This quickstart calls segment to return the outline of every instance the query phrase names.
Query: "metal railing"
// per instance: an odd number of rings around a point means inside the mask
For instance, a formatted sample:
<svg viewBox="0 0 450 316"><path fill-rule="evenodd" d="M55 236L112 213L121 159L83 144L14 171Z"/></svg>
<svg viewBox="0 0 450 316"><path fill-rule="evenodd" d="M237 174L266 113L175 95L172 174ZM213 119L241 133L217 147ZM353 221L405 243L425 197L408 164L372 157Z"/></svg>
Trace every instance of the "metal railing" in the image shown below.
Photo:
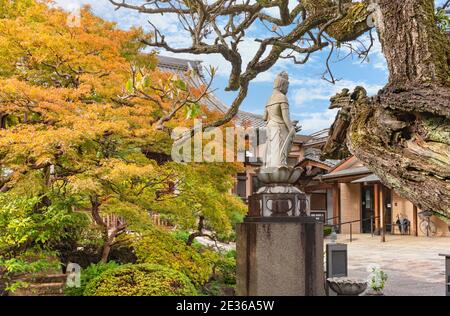
<svg viewBox="0 0 450 316"><path fill-rule="evenodd" d="M330 218L325 219L325 225L328 226L334 226L334 224L328 224L330 220L339 219L339 216L335 216Z"/></svg>
<svg viewBox="0 0 450 316"><path fill-rule="evenodd" d="M374 237L374 226L375 220L380 218L379 216L375 217L374 216L370 216L369 218L362 219L345 222L340 222L336 224L326 224L327 226L331 226L335 228L338 227L340 233L342 230L342 226L347 224L351 227L349 227L350 235L350 242L354 241L353 240L353 231L352 233L353 223L355 223L369 221L370 221L370 224L371 236ZM326 220L327 222L335 219L339 217L333 217Z"/></svg>

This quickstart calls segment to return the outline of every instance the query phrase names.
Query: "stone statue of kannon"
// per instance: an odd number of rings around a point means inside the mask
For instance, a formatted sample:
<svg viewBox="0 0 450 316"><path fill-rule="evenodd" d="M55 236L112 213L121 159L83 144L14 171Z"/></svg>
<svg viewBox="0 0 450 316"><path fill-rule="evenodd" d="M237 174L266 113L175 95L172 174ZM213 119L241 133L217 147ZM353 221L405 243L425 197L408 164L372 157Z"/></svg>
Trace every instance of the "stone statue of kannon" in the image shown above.
<svg viewBox="0 0 450 316"><path fill-rule="evenodd" d="M275 79L273 92L267 103L263 117L266 122L266 149L264 157L264 165L263 169L268 172L276 168L287 166L287 159L292 146L293 138L298 129L296 125L297 122L293 123L290 119L289 104L286 94L287 94L289 86L289 78L287 72L281 72Z"/></svg>
<svg viewBox="0 0 450 316"><path fill-rule="evenodd" d="M264 185L251 197L256 202L251 205L260 205L255 212L264 216L302 216L306 214L307 210L307 200L306 195L295 186L303 171L302 167L292 166L288 165L288 157L292 147L294 136L301 129L297 125L297 121L292 122L290 118L289 105L287 94L289 86L289 78L287 72L281 72L275 79L273 92L269 99L265 108L264 119L266 122L266 135L265 154L263 158L263 167L256 169L257 177ZM261 199L264 199L264 204Z"/></svg>

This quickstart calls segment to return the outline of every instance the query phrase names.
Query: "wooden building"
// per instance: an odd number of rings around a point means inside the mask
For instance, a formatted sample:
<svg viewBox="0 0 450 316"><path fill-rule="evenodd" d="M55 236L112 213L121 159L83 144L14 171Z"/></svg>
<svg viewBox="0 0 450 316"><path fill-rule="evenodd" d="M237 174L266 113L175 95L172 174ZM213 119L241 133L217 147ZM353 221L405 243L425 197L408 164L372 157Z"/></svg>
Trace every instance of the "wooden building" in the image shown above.
<svg viewBox="0 0 450 316"><path fill-rule="evenodd" d="M327 173L315 177L322 187L331 192L333 205L332 210L331 222L336 225L341 224L341 233L349 233L351 228L352 233L373 233L403 234L417 236L450 236L450 228L448 224L435 216L428 217L423 215L420 209L408 200L400 196L393 190L382 184L379 178L361 163L356 157L352 156L338 164ZM402 221L410 224L401 227Z"/></svg>

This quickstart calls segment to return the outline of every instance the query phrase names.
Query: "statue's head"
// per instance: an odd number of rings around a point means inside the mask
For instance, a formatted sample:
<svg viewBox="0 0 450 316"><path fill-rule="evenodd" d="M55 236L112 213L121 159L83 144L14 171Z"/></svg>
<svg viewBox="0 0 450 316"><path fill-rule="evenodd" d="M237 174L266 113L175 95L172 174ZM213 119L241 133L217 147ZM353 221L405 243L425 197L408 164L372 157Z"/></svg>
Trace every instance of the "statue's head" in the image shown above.
<svg viewBox="0 0 450 316"><path fill-rule="evenodd" d="M285 94L288 92L289 84L289 76L287 72L283 71L277 75L274 84L274 89L275 89Z"/></svg>

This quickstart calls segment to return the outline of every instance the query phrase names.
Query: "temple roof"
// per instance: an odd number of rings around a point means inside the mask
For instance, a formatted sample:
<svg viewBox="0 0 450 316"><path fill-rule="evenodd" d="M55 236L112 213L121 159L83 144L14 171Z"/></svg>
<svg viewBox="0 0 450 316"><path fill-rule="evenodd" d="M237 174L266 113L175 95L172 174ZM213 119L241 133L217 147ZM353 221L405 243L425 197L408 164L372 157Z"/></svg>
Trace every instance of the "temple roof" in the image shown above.
<svg viewBox="0 0 450 316"><path fill-rule="evenodd" d="M207 85L202 69L202 62L197 60L193 60L177 58L159 55L157 55L158 63L158 67L160 70L177 74L181 79L193 86L198 87L203 85ZM239 111L236 117L236 124L242 126L251 126L259 128L265 126L265 122L261 115L243 111ZM224 114L228 111L229 107L213 93L210 93L203 101L204 105L211 111L217 111ZM187 72L192 70L192 75L188 76Z"/></svg>
<svg viewBox="0 0 450 316"><path fill-rule="evenodd" d="M305 155L303 160L309 160L317 162L322 163L330 167L334 167L339 164L341 160L330 159L322 160L320 158L321 153L321 149L319 148L306 148L305 151Z"/></svg>
<svg viewBox="0 0 450 316"><path fill-rule="evenodd" d="M332 172L328 174L319 176L317 177L321 180L328 180L345 177L356 176L369 175L372 173L368 168L363 166L364 167L361 167L346 169L335 172Z"/></svg>
<svg viewBox="0 0 450 316"><path fill-rule="evenodd" d="M312 145L325 144L326 140L328 139L329 133L329 129L327 128L314 133L310 134L310 139L304 144L307 145Z"/></svg>

